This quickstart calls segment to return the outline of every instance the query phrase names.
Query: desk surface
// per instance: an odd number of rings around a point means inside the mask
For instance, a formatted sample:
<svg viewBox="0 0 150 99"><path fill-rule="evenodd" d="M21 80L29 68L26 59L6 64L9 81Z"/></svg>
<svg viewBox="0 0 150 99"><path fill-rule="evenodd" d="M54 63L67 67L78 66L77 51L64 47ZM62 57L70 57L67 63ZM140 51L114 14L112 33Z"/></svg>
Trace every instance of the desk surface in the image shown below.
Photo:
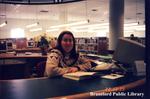
<svg viewBox="0 0 150 99"><path fill-rule="evenodd" d="M19 53L16 55L8 53L1 53L0 55L0 59L9 59L22 58L47 58L47 55L42 55L39 53L32 53L31 55L27 55L24 53Z"/></svg>
<svg viewBox="0 0 150 99"><path fill-rule="evenodd" d="M38 48L29 48L17 49L10 49L6 51L10 51L23 52L29 52L27 51L36 52L34 51L39 52L41 51L41 49L37 47Z"/></svg>
<svg viewBox="0 0 150 99"><path fill-rule="evenodd" d="M45 77L43 78L33 79L29 79L11 80L6 80L0 81L0 87L1 91L0 98L3 99L38 99L55 97L71 95L82 93L91 92L100 90L104 90L106 88L111 88L119 86L124 86L122 85L133 83L134 85L134 82L142 79L144 77L126 77L115 80L101 79L103 78L92 79L80 81L76 81L68 79L62 77L50 78Z"/></svg>

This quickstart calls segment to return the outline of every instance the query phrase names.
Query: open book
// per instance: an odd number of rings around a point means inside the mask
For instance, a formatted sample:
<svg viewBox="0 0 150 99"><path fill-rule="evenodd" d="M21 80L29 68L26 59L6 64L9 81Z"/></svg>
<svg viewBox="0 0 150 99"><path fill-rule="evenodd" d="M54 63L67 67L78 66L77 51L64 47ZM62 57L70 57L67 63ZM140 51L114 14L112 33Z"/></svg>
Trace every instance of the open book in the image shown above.
<svg viewBox="0 0 150 99"><path fill-rule="evenodd" d="M69 73L63 75L64 78L68 78L74 80L80 80L92 78L93 76L96 72L89 72L77 71L79 72Z"/></svg>

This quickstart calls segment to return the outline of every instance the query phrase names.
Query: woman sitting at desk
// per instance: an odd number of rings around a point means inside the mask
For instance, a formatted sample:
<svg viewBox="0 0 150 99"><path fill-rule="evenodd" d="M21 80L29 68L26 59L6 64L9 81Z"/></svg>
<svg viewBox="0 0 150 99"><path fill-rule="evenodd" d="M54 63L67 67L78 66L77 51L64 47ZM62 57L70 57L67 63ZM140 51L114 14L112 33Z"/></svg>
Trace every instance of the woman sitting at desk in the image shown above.
<svg viewBox="0 0 150 99"><path fill-rule="evenodd" d="M50 53L47 53L47 57L48 57L47 59L45 73L46 76L51 77L66 74L64 73L68 73L80 71L86 71L90 69L91 68L91 64L90 61L89 61L83 57L80 56L76 51L75 43L75 39L73 35L70 31L63 31L59 36L57 41L57 45L56 48L53 49L48 52Z"/></svg>

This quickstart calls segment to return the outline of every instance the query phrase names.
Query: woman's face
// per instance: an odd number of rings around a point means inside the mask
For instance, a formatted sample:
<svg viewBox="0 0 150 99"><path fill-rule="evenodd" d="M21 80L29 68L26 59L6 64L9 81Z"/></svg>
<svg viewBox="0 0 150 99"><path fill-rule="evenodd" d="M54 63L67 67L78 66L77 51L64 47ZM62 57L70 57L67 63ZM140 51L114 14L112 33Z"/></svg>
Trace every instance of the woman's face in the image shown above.
<svg viewBox="0 0 150 99"><path fill-rule="evenodd" d="M69 34L65 34L62 39L61 44L62 47L66 53L70 52L73 48L73 37Z"/></svg>

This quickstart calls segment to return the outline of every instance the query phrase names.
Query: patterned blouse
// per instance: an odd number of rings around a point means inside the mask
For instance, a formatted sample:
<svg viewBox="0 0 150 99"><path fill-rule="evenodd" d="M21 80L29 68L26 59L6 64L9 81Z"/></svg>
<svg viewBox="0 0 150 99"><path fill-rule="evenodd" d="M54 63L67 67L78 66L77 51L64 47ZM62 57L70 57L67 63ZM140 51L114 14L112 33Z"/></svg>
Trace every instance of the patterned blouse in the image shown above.
<svg viewBox="0 0 150 99"><path fill-rule="evenodd" d="M46 64L45 75L49 77L55 76L62 75L68 72L70 66L71 67L77 67L82 71L86 71L90 69L91 69L91 64L89 60L84 57L80 55L79 56L77 60L74 64L72 64L75 60L76 59L72 59L68 56L63 57L62 53L60 51L56 49L52 49L47 55L47 60Z"/></svg>

